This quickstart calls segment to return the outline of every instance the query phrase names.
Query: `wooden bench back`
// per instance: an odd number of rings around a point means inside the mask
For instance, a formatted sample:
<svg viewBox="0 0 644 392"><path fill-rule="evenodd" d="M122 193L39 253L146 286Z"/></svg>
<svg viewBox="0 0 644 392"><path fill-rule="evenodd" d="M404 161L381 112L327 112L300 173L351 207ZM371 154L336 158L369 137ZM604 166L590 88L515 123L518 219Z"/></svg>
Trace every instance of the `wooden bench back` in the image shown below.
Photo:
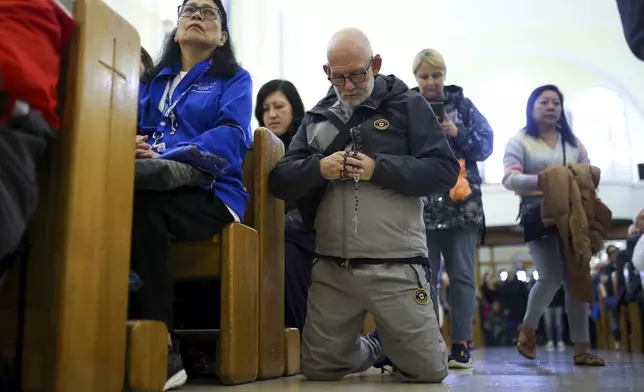
<svg viewBox="0 0 644 392"><path fill-rule="evenodd" d="M41 204L31 224L32 253L29 262L25 354L23 362L23 391L75 391L114 392L123 390L129 262L134 176L134 137L136 130L138 84L140 56L140 40L136 30L101 0L75 0L73 14L78 23L69 51L61 132L51 147L41 175ZM4 353L11 352L15 338L16 269L0 296L0 348Z"/></svg>
<svg viewBox="0 0 644 392"><path fill-rule="evenodd" d="M259 230L257 226L263 220L274 218L276 213L275 208L279 208L279 201L274 198L268 190L268 175L271 169L284 154L284 147L281 141L271 132L265 128L261 127L255 130L253 143L250 148L244 160L243 169L243 183L251 197L248 204L244 218L244 224ZM283 203L282 205L282 218L283 216ZM260 209L265 210L260 213Z"/></svg>
<svg viewBox="0 0 644 392"><path fill-rule="evenodd" d="M260 289L260 369L260 378L280 377L284 370L284 213L284 202L275 198L268 190L268 177L270 171L284 154L284 144L271 132L265 128L259 128L255 131L253 145L245 159L243 176L245 185L251 197L244 219L245 224L255 229L259 233Z"/></svg>

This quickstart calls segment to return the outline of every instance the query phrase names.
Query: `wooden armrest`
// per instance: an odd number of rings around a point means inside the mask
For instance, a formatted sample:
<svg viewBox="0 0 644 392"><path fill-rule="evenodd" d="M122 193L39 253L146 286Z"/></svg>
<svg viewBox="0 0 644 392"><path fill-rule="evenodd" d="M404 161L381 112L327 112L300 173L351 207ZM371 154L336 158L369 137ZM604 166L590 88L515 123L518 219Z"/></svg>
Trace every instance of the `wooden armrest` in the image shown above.
<svg viewBox="0 0 644 392"><path fill-rule="evenodd" d="M284 376L290 376L298 374L300 371L300 333L298 329L294 329L284 329L285 356Z"/></svg>
<svg viewBox="0 0 644 392"><path fill-rule="evenodd" d="M157 321L149 321L129 321L127 324L127 347L126 370L126 385L133 391L162 391L167 378L168 332L164 323Z"/></svg>

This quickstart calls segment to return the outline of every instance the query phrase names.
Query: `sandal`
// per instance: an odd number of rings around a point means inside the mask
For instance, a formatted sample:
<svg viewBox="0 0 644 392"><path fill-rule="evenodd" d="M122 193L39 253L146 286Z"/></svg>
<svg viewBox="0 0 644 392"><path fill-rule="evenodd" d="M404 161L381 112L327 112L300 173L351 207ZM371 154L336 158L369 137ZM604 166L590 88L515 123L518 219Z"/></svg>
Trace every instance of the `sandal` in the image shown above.
<svg viewBox="0 0 644 392"><path fill-rule="evenodd" d="M536 357L536 332L528 327L520 326L518 332L517 342L516 346L519 353L524 357L533 361Z"/></svg>
<svg viewBox="0 0 644 392"><path fill-rule="evenodd" d="M605 366L604 360L592 354L592 353L587 352L583 353L573 356L575 366L581 366L600 367Z"/></svg>

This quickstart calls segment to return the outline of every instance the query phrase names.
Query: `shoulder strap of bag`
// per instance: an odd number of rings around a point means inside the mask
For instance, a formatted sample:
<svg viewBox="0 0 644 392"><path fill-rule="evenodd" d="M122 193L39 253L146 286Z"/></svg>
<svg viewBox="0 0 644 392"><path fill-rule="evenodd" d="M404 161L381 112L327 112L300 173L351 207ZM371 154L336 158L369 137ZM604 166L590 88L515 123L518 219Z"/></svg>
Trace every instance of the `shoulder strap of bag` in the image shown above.
<svg viewBox="0 0 644 392"><path fill-rule="evenodd" d="M567 165L566 154L566 147L565 142L563 137L564 136L560 134L562 148L563 156L563 165L565 166Z"/></svg>
<svg viewBox="0 0 644 392"><path fill-rule="evenodd" d="M329 145L323 152L324 156L328 156L336 152L344 149L351 139L351 129L362 122L362 117L356 115L356 110L346 124L339 117L329 110L327 109L320 113L338 129L338 133Z"/></svg>

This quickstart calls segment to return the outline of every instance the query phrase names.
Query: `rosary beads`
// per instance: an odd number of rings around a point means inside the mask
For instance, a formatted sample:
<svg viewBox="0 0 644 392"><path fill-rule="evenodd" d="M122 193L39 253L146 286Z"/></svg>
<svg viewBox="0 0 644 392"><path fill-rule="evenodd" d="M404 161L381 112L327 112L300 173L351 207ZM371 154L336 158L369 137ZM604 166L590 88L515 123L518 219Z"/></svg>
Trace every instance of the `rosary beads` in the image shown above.
<svg viewBox="0 0 644 392"><path fill-rule="evenodd" d="M352 157L359 160L358 153L361 149L361 137L359 131L352 129L351 134L352 144L349 151L345 154L343 164L343 170L341 176L344 180L349 178L347 165L347 158ZM354 232L357 233L358 225L358 215L359 199L358 194L360 177L358 173L354 172L353 178L355 185L355 196L354 194L355 201L353 222L354 226Z"/></svg>

